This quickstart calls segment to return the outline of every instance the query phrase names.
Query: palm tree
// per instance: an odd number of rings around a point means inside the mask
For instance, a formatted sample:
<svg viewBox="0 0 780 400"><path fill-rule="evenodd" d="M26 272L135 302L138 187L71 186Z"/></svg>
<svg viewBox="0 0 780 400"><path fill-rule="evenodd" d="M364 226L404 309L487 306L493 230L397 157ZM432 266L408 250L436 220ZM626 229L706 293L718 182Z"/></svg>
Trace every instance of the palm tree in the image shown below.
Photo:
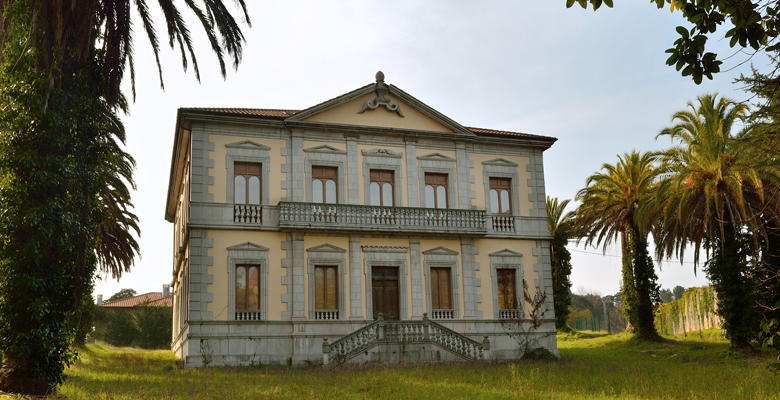
<svg viewBox="0 0 780 400"><path fill-rule="evenodd" d="M569 199L560 201L555 197L548 196L546 201L548 221L548 228L553 238L550 246L553 284L553 295L557 329L567 329L566 322L569 312L569 307L571 303L571 283L569 278L571 273L571 256L566 246L572 235L571 225L574 213L565 211L570 201Z"/></svg>
<svg viewBox="0 0 780 400"><path fill-rule="evenodd" d="M752 247L745 233L752 233L756 239L767 232L755 208L772 209L766 207L765 178L778 176L777 164L760 162L749 138L755 136L751 125L734 135L735 124L748 115L748 107L713 94L699 97L696 103L688 102L689 110L679 111L672 116L674 126L663 129L657 136L668 136L675 145L660 154L664 167L664 177L659 187L658 196L663 218L656 236L658 257L683 256L688 245L693 247L695 261L698 261L701 247L713 251L706 265L709 277L718 294L718 311L724 319L724 326L734 348L747 349L757 323L753 305L752 286L747 275L748 254Z"/></svg>
<svg viewBox="0 0 780 400"><path fill-rule="evenodd" d="M222 0L157 0L161 17L154 15L146 0L102 0L64 1L0 0L0 95L4 106L0 111L0 124L4 128L0 149L0 194L0 233L0 338L0 355L0 390L39 395L51 392L62 379L63 367L74 358L72 321L88 292L97 267L117 278L130 267L139 249L134 236L139 232L131 201L133 159L120 149L125 132L118 114L128 109L120 86L128 71L133 95L134 81L133 21L137 20L151 44L162 86L162 66L159 59L160 37L157 29L165 29L168 44L179 49L183 68L191 66L199 79L199 69L189 28L181 11L190 10L205 32L224 77L227 59L236 67L240 61L245 40L239 23ZM238 10L249 24L244 0L236 0Z"/></svg>
<svg viewBox="0 0 780 400"><path fill-rule="evenodd" d="M120 85L128 68L134 95L133 9L135 10L152 48L156 60L161 87L163 84L162 69L159 56L160 45L159 26L155 26L155 20L166 28L168 45L172 48L178 45L184 70L191 63L197 79L200 79L199 68L189 28L181 11L181 4L175 0L157 0L162 18L154 16L146 0L121 0L107 1L89 0L76 2L60 1L0 0L0 12L17 6L30 9L29 47L40 51L36 52L38 69L49 74L51 90L67 90L72 73L99 54L103 60L102 67L106 82L105 95L110 104L117 104L122 100ZM217 58L223 77L226 73L226 55L231 61L236 68L241 60L244 38L240 26L223 0L183 0L184 6L193 13L202 27ZM244 0L235 0L246 23L250 23ZM5 24L0 24L0 44L10 39Z"/></svg>
<svg viewBox="0 0 780 400"><path fill-rule="evenodd" d="M586 187L578 191L576 199L581 203L576 212L575 223L578 235L585 241L585 245L602 245L605 251L607 246L620 240L623 259L623 278L621 290L627 319L640 338L646 340L658 340L658 335L654 326L653 318L654 304L658 287L652 261L649 257L647 247L647 238L652 226L654 203L654 193L659 172L655 162L657 158L653 154L634 152L619 156L617 164L604 164L601 171L590 176L586 182Z"/></svg>

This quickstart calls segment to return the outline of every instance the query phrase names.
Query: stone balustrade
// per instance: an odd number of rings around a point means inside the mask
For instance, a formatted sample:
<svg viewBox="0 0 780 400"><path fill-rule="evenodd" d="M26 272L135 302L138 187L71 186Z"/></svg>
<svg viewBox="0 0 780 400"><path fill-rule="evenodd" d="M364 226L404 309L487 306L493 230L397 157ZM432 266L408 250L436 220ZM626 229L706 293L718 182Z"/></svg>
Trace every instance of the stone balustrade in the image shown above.
<svg viewBox="0 0 780 400"><path fill-rule="evenodd" d="M323 363L327 364L332 361L342 363L378 344L409 344L434 343L466 360L476 360L483 359L485 351L489 350L490 346L486 336L484 342L478 342L429 319L425 313L422 320L396 321L379 319L331 343L325 338L323 344Z"/></svg>

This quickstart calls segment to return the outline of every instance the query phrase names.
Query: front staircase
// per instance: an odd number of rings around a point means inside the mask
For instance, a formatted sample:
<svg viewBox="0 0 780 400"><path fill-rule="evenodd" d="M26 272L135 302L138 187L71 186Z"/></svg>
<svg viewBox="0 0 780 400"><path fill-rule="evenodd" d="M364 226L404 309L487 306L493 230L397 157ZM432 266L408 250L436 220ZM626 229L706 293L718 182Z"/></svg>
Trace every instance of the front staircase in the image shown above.
<svg viewBox="0 0 780 400"><path fill-rule="evenodd" d="M448 328L430 319L424 314L422 320L395 321L391 320L384 320L381 315L373 322L331 343L326 338L323 342L323 364L335 363L339 364L344 363L379 346L388 345L419 345L434 344L448 351L463 360L478 360L486 358L486 353L490 350L490 345L487 335L481 343Z"/></svg>

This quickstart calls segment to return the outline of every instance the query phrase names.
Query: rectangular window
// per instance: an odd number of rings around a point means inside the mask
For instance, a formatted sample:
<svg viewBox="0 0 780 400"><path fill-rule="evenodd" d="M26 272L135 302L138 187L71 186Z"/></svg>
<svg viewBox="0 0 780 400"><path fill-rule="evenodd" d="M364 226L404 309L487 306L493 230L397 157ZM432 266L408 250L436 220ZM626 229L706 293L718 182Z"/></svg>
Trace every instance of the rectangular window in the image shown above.
<svg viewBox="0 0 780 400"><path fill-rule="evenodd" d="M390 170L379 170L371 169L370 174L369 194L370 194L369 204L379 206L394 206L394 171Z"/></svg>
<svg viewBox="0 0 780 400"><path fill-rule="evenodd" d="M312 195L312 202L317 203L335 204L338 200L337 187L338 171L338 167L322 166L312 166L312 181L311 185Z"/></svg>
<svg viewBox="0 0 780 400"><path fill-rule="evenodd" d="M512 211L511 202L512 195L511 190L511 178L499 178L489 177L489 204L491 213L504 214L511 214Z"/></svg>
<svg viewBox="0 0 780 400"><path fill-rule="evenodd" d="M338 302L338 285L337 266L315 266L315 311L321 311L338 312L339 307Z"/></svg>
<svg viewBox="0 0 780 400"><path fill-rule="evenodd" d="M516 269L497 269L498 306L500 310L514 310L518 309L516 289Z"/></svg>
<svg viewBox="0 0 780 400"><path fill-rule="evenodd" d="M451 289L452 287L451 274L451 268L445 268L437 267L430 269L431 289L431 294L432 310L453 310Z"/></svg>
<svg viewBox="0 0 780 400"><path fill-rule="evenodd" d="M260 265L252 264L236 264L235 299L235 311L260 311Z"/></svg>
<svg viewBox="0 0 780 400"><path fill-rule="evenodd" d="M440 173L425 173L425 208L438 208L443 209L448 207L448 200L447 196L448 188L448 175Z"/></svg>
<svg viewBox="0 0 780 400"><path fill-rule="evenodd" d="M248 162L235 162L233 166L234 172L234 204L260 204L261 194L261 164Z"/></svg>

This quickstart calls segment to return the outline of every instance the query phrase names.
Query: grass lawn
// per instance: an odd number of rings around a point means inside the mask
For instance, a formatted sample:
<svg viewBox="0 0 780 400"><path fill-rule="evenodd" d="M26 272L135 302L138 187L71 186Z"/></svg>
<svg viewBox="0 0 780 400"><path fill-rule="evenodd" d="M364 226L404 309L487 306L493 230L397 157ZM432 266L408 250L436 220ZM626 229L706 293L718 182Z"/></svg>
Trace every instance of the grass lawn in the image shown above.
<svg viewBox="0 0 780 400"><path fill-rule="evenodd" d="M607 336L580 333L558 336L563 359L555 362L527 361L517 363L398 366L346 367L336 369L268 367L244 368L181 369L170 352L117 348L99 344L88 346L78 363L67 371L68 376L57 397L71 399L305 399L309 398L342 399L360 398L381 399L453 399L470 398L577 399L780 399L780 376L766 368L778 355L745 356L728 352L726 342L710 335L698 336L651 345L638 344L624 334Z"/></svg>

